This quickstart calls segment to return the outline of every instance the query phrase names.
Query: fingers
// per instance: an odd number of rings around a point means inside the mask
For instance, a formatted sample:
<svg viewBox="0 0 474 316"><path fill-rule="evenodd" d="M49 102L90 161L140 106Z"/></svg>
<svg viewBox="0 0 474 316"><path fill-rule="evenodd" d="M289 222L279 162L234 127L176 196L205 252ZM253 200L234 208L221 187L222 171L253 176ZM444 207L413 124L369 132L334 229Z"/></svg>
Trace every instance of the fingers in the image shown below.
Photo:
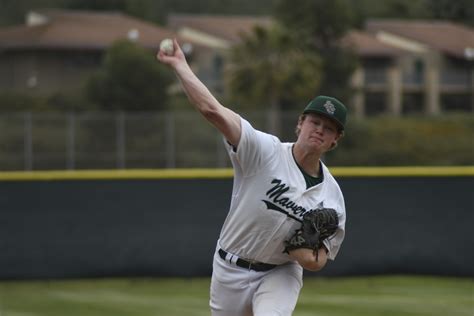
<svg viewBox="0 0 474 316"><path fill-rule="evenodd" d="M164 64L171 66L172 66L177 63L177 58L172 55L167 55L164 51L160 50L159 50L156 56L157 60Z"/></svg>
<svg viewBox="0 0 474 316"><path fill-rule="evenodd" d="M174 53L176 54L177 51L181 51L180 45L179 44L176 38L173 39Z"/></svg>
<svg viewBox="0 0 474 316"><path fill-rule="evenodd" d="M167 55L163 50L159 49L156 55L157 60L165 64L172 65L176 64L181 61L185 60L184 54L182 51L176 38L174 38L173 41L173 54L171 55Z"/></svg>
<svg viewBox="0 0 474 316"><path fill-rule="evenodd" d="M164 54L161 50L158 50L157 55L156 53L156 58L160 61L162 61L162 58Z"/></svg>
<svg viewBox="0 0 474 316"><path fill-rule="evenodd" d="M156 57L159 61L164 63L168 63L173 56L166 55L162 50L159 50L157 53Z"/></svg>

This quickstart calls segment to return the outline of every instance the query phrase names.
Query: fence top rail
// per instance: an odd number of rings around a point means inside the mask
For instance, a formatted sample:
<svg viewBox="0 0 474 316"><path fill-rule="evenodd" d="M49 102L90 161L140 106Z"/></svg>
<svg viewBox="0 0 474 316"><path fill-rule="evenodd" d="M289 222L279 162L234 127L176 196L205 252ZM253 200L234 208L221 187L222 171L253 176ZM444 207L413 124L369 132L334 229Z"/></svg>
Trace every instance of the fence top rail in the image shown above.
<svg viewBox="0 0 474 316"><path fill-rule="evenodd" d="M214 179L231 178L234 171L230 168L203 168L197 169L183 168L181 169L128 169L106 170L77 170L23 171L0 171L0 181L49 181L72 180L121 180L160 179ZM336 177L474 177L474 166L458 166L440 167L410 166L408 167L336 167L330 168L332 174Z"/></svg>

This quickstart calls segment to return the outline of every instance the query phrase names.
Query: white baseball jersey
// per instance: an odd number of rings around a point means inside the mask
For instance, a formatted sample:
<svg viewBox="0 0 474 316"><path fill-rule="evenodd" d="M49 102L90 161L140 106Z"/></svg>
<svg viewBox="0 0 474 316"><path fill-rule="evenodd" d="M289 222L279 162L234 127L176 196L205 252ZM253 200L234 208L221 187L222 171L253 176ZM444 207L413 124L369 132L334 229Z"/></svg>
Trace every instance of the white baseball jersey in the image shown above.
<svg viewBox="0 0 474 316"><path fill-rule="evenodd" d="M246 119L241 118L241 136L239 144L236 150L226 142L227 147L234 169L234 181L230 209L221 231L219 243L223 249L242 258L273 264L282 264L291 260L284 250L284 241L289 239L300 226L303 214L308 211L322 207L335 209L339 218L339 226L337 232L330 238L323 242L328 250L328 258L334 260L339 250L345 234L345 206L342 193L337 183L325 165L321 162L323 181L319 184L307 189L305 179L294 158L292 151L293 143L283 143L276 137L254 129Z"/></svg>

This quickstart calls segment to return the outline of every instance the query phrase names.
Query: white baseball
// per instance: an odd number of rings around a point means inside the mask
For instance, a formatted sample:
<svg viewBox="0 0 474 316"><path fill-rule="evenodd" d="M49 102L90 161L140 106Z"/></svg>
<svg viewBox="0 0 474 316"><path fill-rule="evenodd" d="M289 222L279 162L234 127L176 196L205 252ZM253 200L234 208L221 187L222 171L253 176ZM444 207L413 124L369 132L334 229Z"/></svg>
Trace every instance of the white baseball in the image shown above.
<svg viewBox="0 0 474 316"><path fill-rule="evenodd" d="M160 50L164 52L167 55L172 55L174 54L174 50L173 41L170 39L165 39L161 41L160 46Z"/></svg>

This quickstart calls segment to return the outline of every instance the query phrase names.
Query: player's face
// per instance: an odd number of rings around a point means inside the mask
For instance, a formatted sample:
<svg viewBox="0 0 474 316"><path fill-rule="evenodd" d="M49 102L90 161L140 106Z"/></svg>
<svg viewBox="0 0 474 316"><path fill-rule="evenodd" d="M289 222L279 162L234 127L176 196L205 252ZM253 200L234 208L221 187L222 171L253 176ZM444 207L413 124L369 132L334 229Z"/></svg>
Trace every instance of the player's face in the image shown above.
<svg viewBox="0 0 474 316"><path fill-rule="evenodd" d="M325 152L331 149L334 142L336 142L340 135L337 125L332 120L321 115L313 114L307 114L304 118L299 120L298 125L300 129L300 133L298 137L298 142L303 142L307 146L318 152Z"/></svg>

